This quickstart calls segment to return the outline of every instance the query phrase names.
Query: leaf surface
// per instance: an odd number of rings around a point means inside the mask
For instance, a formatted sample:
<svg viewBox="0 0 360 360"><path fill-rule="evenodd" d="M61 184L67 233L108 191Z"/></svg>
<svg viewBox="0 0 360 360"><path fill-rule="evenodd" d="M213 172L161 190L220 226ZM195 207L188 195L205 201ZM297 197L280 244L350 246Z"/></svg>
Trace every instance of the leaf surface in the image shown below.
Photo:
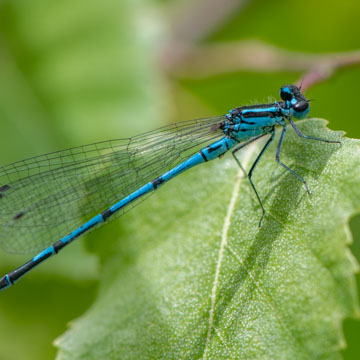
<svg viewBox="0 0 360 360"><path fill-rule="evenodd" d="M69 330L57 341L60 359L300 359L340 359L339 349L343 347L342 319L359 314L354 274L358 266L347 248L351 240L348 224L349 218L360 209L360 141L342 138L342 146L301 139L289 129L280 159L307 180L312 195L308 196L301 182L274 162L276 143L271 146L258 165L253 178L267 211L262 227L258 228L260 212L255 196L230 155L195 168L167 184L148 201L122 218L119 238L106 240L97 233L99 251L111 246L112 254L102 252L103 268L102 281L97 300L85 315L74 322ZM309 119L298 123L303 133L330 139L341 139L341 133L328 131L322 119ZM263 143L259 143L241 155L248 168Z"/></svg>

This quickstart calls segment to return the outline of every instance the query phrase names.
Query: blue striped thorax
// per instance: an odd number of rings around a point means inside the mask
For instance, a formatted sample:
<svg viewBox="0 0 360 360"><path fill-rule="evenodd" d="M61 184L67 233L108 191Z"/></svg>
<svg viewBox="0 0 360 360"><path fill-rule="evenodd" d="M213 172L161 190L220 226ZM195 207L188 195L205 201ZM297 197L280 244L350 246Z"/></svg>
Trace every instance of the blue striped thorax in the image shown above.
<svg viewBox="0 0 360 360"><path fill-rule="evenodd" d="M293 117L297 119L304 119L308 114L310 109L309 102L301 92L297 86L293 85L285 85L280 90L280 96L283 101L266 104L248 106L244 106L232 109L226 116L227 120L222 123L221 128L226 136L243 141L243 140L262 133L266 133L272 130L274 126L283 124L285 118Z"/></svg>

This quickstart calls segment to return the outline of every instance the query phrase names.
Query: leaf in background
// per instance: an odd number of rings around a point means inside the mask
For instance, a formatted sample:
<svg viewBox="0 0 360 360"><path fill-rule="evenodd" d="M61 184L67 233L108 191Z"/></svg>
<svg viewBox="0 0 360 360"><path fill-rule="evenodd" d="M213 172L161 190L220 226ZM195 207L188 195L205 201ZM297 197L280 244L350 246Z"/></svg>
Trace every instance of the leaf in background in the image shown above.
<svg viewBox="0 0 360 360"><path fill-rule="evenodd" d="M142 206L123 217L124 236L118 240L122 251L106 259L98 299L90 310L73 324L71 329L58 340L59 359L221 359L307 359L311 358L340 359L339 349L345 345L342 335L342 319L359 314L354 275L357 266L347 247L351 240L348 228L349 217L360 209L360 141L343 139L343 146L304 140L289 131L282 154L282 160L306 179L313 195L308 197L301 183L274 162L275 144L270 148L255 171L254 180L265 202L267 213L261 228L257 228L260 212L254 195L246 181L237 180L239 172L231 157L205 164L185 174L168 184ZM339 140L340 134L326 130L323 120L313 119L298 123L304 133ZM244 154L248 161L256 156L253 151Z"/></svg>
<svg viewBox="0 0 360 360"><path fill-rule="evenodd" d="M65 135L78 144L104 139L123 137L152 128L163 121L161 107L166 102L161 72L157 70L156 53L160 32L161 22L152 6L144 1L133 2L128 0L118 1L81 0L76 2L67 0L59 2L37 0L31 1L18 0L0 2L0 77L2 81L0 85L0 113L2 122L16 123L29 132L25 134L38 142L49 133L44 135L45 130L54 132L59 131L63 139ZM56 125L56 129L51 129L52 122ZM42 151L57 150L48 148Z"/></svg>

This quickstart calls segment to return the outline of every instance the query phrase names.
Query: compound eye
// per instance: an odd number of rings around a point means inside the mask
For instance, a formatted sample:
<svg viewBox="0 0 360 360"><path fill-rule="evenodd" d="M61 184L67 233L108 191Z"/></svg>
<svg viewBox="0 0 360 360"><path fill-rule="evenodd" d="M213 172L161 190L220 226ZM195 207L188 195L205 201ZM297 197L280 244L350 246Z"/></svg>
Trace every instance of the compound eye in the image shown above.
<svg viewBox="0 0 360 360"><path fill-rule="evenodd" d="M292 92L291 91L288 87L282 87L280 90L280 96L284 101L291 100L293 96Z"/></svg>
<svg viewBox="0 0 360 360"><path fill-rule="evenodd" d="M300 101L296 103L293 107L294 110L298 112L302 112L306 110L308 108L309 104L307 101Z"/></svg>

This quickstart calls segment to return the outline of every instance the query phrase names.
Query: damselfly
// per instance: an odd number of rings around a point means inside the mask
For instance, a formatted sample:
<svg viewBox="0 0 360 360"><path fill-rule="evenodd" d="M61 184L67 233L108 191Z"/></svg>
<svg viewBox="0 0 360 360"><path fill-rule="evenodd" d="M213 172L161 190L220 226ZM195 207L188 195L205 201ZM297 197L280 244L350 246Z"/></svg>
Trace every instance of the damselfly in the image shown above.
<svg viewBox="0 0 360 360"><path fill-rule="evenodd" d="M304 179L279 160L288 121L300 137L332 143L340 142L303 135L291 118L304 119L310 111L309 102L298 87L291 85L284 85L280 90L281 102L235 108L226 115L177 123L132 138L107 141L64 150L23 160L0 168L0 240L2 248L9 252L35 252L45 248L29 261L0 279L0 290L9 287L36 266L57 253L79 236L123 214L169 180L196 165L218 158L231 149L233 157L242 169L241 163L236 156L236 152L258 139L268 135L269 137L250 169L247 175L262 210L260 225L265 213L264 207L252 179L253 172L260 159L274 138L276 126L281 126L282 130L276 153L276 161L301 181L309 194L308 187Z"/></svg>

